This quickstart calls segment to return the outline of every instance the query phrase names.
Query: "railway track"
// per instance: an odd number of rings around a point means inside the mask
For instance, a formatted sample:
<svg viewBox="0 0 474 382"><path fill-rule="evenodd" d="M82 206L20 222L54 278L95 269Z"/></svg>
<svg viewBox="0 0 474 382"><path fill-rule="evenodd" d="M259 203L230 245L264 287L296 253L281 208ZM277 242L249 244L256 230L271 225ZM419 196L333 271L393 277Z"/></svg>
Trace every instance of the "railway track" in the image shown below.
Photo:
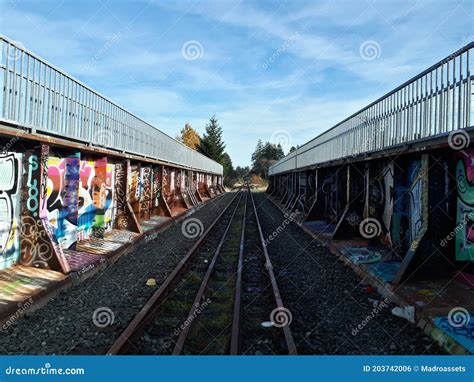
<svg viewBox="0 0 474 382"><path fill-rule="evenodd" d="M279 320L281 313L285 311L268 253L251 191L241 189L203 234L157 291L144 306L110 348L107 354L297 354L290 328Z"/></svg>

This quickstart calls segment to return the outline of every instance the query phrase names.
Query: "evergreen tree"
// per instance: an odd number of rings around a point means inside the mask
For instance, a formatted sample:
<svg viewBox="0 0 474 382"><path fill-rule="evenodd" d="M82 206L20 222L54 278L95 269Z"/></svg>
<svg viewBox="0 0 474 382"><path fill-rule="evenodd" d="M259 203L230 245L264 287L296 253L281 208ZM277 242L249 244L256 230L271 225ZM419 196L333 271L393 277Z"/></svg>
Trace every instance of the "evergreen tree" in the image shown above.
<svg viewBox="0 0 474 382"><path fill-rule="evenodd" d="M224 142L222 140L222 128L219 124L215 116L212 116L206 126L206 130L197 148L197 151L210 158L222 164L225 146Z"/></svg>
<svg viewBox="0 0 474 382"><path fill-rule="evenodd" d="M278 160L284 157L284 153L282 148L280 144L273 144L267 141L264 145L260 139L257 143L257 147L252 155L252 172L258 175L263 178L265 178L269 167Z"/></svg>
<svg viewBox="0 0 474 382"><path fill-rule="evenodd" d="M250 170L249 166L243 167L237 166L234 171L236 179L241 182L242 182L249 177L250 171Z"/></svg>
<svg viewBox="0 0 474 382"><path fill-rule="evenodd" d="M226 151L223 155L221 165L222 163L223 169L223 173L225 177L233 175L234 170L233 167L232 161L228 153Z"/></svg>

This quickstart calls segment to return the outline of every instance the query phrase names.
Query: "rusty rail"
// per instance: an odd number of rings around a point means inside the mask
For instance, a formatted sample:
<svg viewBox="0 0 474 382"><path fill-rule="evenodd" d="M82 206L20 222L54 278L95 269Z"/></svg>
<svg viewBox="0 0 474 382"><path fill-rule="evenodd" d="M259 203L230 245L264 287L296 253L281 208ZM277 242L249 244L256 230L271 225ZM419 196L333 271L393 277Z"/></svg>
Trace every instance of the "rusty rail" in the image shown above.
<svg viewBox="0 0 474 382"><path fill-rule="evenodd" d="M142 333L144 329L152 320L166 297L173 289L180 279L182 274L186 271L194 258L198 250L213 228L233 203L237 196L241 195L240 189L224 209L212 223L179 263L159 288L152 296L140 311L134 318L108 351L107 354L113 355L122 354L126 351L136 338Z"/></svg>
<svg viewBox="0 0 474 382"><path fill-rule="evenodd" d="M236 204L235 208L227 225L225 230L214 253L212 260L207 268L206 272L199 289L194 300L191 308L187 317L191 317L195 316L196 312L199 308L201 302L208 287L208 283L210 279L216 263L228 234L229 231L234 220L235 215L240 205L241 197L240 197ZM182 351L190 330L193 326L194 321L192 321L190 325L186 326L180 334L172 353L174 355L179 355Z"/></svg>
<svg viewBox="0 0 474 382"><path fill-rule="evenodd" d="M230 350L230 355L235 355L240 354L241 348L240 320L241 318L241 306L242 284L242 273L244 253L244 244L245 238L247 202L247 198L246 197L244 208L243 221L242 226L237 269L235 288L234 307L232 327L232 332ZM247 185L248 195L250 195L250 189Z"/></svg>
<svg viewBox="0 0 474 382"><path fill-rule="evenodd" d="M273 271L273 267L266 247L263 233L252 193L250 191L250 195L257 225L261 242L262 248L266 261L266 268L268 271L276 304L278 309L285 309L282 298L280 294L276 278ZM290 355L297 355L297 351L296 347L289 325L284 325L282 328L287 348Z"/></svg>

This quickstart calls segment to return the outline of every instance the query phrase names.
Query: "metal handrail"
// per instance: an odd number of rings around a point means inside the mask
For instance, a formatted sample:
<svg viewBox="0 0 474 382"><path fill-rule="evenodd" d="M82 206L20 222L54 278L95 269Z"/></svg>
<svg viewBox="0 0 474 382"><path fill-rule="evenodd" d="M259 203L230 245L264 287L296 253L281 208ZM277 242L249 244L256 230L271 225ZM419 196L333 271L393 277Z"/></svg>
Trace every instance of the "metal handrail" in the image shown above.
<svg viewBox="0 0 474 382"><path fill-rule="evenodd" d="M404 83L309 141L271 166L269 170L270 175L346 158L379 151L400 145L414 142L418 140L440 136L455 130L471 127L470 123L473 109L471 104L473 75L470 57L474 41L465 46Z"/></svg>
<svg viewBox="0 0 474 382"><path fill-rule="evenodd" d="M0 61L0 121L47 134L64 137L96 146L155 159L188 168L222 175L222 165L191 149L81 82L7 37L0 35L1 56Z"/></svg>

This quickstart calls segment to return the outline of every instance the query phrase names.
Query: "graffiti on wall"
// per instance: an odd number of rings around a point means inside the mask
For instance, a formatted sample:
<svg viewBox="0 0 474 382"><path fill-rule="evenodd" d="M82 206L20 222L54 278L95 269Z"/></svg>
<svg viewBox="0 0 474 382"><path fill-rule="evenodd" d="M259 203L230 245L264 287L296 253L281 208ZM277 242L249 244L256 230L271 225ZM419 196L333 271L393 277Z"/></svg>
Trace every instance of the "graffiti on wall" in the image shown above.
<svg viewBox="0 0 474 382"><path fill-rule="evenodd" d="M472 352L474 352L474 314L471 313L466 316L462 316L464 320L458 324L456 321L454 326L452 317L437 317L435 320L435 325L443 331L449 335L449 337L454 338L457 342L461 344L467 349Z"/></svg>
<svg viewBox="0 0 474 382"><path fill-rule="evenodd" d="M159 207L160 205L161 190L162 184L162 173L161 168L157 167L156 166L153 170L153 207Z"/></svg>
<svg viewBox="0 0 474 382"><path fill-rule="evenodd" d="M97 238L103 237L106 227L106 208L113 206L112 195L113 186L107 187L107 159L103 158L95 161L80 161L80 177L78 207L78 221L77 240L81 241L89 239L94 237Z"/></svg>
<svg viewBox="0 0 474 382"><path fill-rule="evenodd" d="M105 232L112 230L114 224L115 218L116 205L115 190L115 165L113 164L107 163L106 168L106 195L104 220L105 226Z"/></svg>
<svg viewBox="0 0 474 382"><path fill-rule="evenodd" d="M456 230L455 249L456 260L461 261L470 261L474 260L474 175L474 166L472 159L474 156L474 150L470 149L457 161L456 166L457 195L456 212L456 227L462 227Z"/></svg>
<svg viewBox="0 0 474 382"><path fill-rule="evenodd" d="M140 201L141 189L140 170L138 166L136 165L132 165L134 166L130 166L130 175L129 180L130 178L129 189L129 199L132 204Z"/></svg>
<svg viewBox="0 0 474 382"><path fill-rule="evenodd" d="M21 154L13 153L0 154L0 269L4 269L18 262L20 255L19 232L18 224L20 220L20 194L21 182L20 173Z"/></svg>
<svg viewBox="0 0 474 382"><path fill-rule="evenodd" d="M421 161L413 161L410 165L408 173L410 186L409 193L409 231L410 235L409 237L410 243L417 239L422 227L423 222L422 209L422 195L423 189L422 166Z"/></svg>
<svg viewBox="0 0 474 382"><path fill-rule="evenodd" d="M176 174L176 187L180 193L184 191L184 185L183 187L184 181L183 172L180 170L178 170Z"/></svg>
<svg viewBox="0 0 474 382"><path fill-rule="evenodd" d="M364 209L364 217L373 218L380 222L382 231L380 237L381 242L386 245L391 245L391 231L393 211L394 201L394 161L388 161L381 166L372 162L366 174L366 205Z"/></svg>
<svg viewBox="0 0 474 382"><path fill-rule="evenodd" d="M385 230L385 241L387 244L391 243L390 231L393 212L393 205L394 203L393 198L394 176L394 161L390 161L384 165L383 174L383 181L384 197L382 220Z"/></svg>
<svg viewBox="0 0 474 382"><path fill-rule="evenodd" d="M140 197L140 216L143 218L149 218L151 213L152 195L152 172L151 167L142 167L140 176L141 180L142 189Z"/></svg>
<svg viewBox="0 0 474 382"><path fill-rule="evenodd" d="M50 147L42 144L41 149L40 172L41 172L40 179L41 190L40 193L40 207L39 214L41 222L41 232L45 233L44 237L50 246L49 254L42 256L38 256L34 261L36 266L47 268L51 263L53 269L68 272L70 269L61 246L55 234L55 230L52 224L50 223L48 214L49 194L48 187L50 187L51 183L48 178L49 170Z"/></svg>
<svg viewBox="0 0 474 382"><path fill-rule="evenodd" d="M394 201L391 231L391 237L394 247L398 253L404 256L408 250L415 250L419 243L420 236L427 220L425 208L425 204L427 204L427 170L427 158L424 155L422 159L411 160L408 164L408 168L406 173L400 172L399 175L394 177Z"/></svg>
<svg viewBox="0 0 474 382"><path fill-rule="evenodd" d="M175 190L175 175L176 175L174 170L170 170L170 183L169 188L171 192Z"/></svg>
<svg viewBox="0 0 474 382"><path fill-rule="evenodd" d="M47 259L52 250L47 239L45 231L39 218L41 185L40 162L37 152L25 152L23 160L23 181L25 185L23 188L22 200L26 201L21 207L20 251L21 255L21 263L25 265L33 265L39 267L45 266L44 259Z"/></svg>
<svg viewBox="0 0 474 382"><path fill-rule="evenodd" d="M168 198L170 194L170 185L169 178L170 178L168 170L165 168L163 168L162 183L162 190L163 198L167 201Z"/></svg>
<svg viewBox="0 0 474 382"><path fill-rule="evenodd" d="M73 248L77 240L77 209L79 178L79 164L80 158L78 156L67 158L49 157L48 162L48 174L46 186L46 210L47 218L55 236L60 246L66 249Z"/></svg>
<svg viewBox="0 0 474 382"><path fill-rule="evenodd" d="M127 229L129 225L129 220L127 212L127 184L128 162L119 162L115 164L115 199L116 207L115 216L116 226L121 229Z"/></svg>

